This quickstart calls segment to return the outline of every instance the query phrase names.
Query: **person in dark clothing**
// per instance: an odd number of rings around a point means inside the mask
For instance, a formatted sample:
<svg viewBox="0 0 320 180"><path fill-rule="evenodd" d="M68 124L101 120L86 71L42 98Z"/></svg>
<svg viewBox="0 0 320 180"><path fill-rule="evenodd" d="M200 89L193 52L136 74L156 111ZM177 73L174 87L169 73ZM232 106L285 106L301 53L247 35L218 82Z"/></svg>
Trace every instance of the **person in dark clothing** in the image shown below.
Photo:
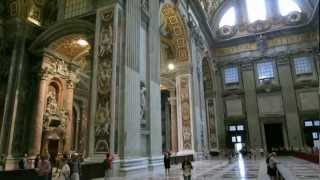
<svg viewBox="0 0 320 180"><path fill-rule="evenodd" d="M164 161L165 171L166 177L169 173L170 167L170 156L171 156L169 151L168 151L166 153L165 151L164 157Z"/></svg>
<svg viewBox="0 0 320 180"><path fill-rule="evenodd" d="M193 167L191 161L186 158L185 158L182 164L182 167L184 180L191 180L192 171Z"/></svg>
<svg viewBox="0 0 320 180"><path fill-rule="evenodd" d="M80 178L80 162L78 158L78 154L77 153L73 153L75 154L72 154L72 159L70 167L71 171L71 180L79 180Z"/></svg>
<svg viewBox="0 0 320 180"><path fill-rule="evenodd" d="M35 159L34 164L34 168L38 168L38 164L40 160L40 155L38 154Z"/></svg>

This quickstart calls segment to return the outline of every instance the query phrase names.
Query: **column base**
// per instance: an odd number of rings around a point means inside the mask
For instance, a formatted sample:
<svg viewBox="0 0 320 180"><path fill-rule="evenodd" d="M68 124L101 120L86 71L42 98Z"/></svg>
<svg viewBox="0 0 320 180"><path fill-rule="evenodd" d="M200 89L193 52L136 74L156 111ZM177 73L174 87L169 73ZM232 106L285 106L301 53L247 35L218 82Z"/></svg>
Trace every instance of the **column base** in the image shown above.
<svg viewBox="0 0 320 180"><path fill-rule="evenodd" d="M136 159L128 159L120 160L120 171L124 172L128 172L136 170L144 169L148 168L148 159L146 158L138 158Z"/></svg>
<svg viewBox="0 0 320 180"><path fill-rule="evenodd" d="M8 157L7 155L5 162L5 166L4 166L6 171L9 170L14 170L19 168L18 165L18 164L20 160L20 158L17 158L9 155Z"/></svg>
<svg viewBox="0 0 320 180"><path fill-rule="evenodd" d="M149 167L151 168L159 166L163 166L163 156L152 156L154 157L150 157L149 160Z"/></svg>
<svg viewBox="0 0 320 180"><path fill-rule="evenodd" d="M176 154L176 156L182 156L189 155L193 155L196 153L192 150L184 150L182 151L178 151Z"/></svg>

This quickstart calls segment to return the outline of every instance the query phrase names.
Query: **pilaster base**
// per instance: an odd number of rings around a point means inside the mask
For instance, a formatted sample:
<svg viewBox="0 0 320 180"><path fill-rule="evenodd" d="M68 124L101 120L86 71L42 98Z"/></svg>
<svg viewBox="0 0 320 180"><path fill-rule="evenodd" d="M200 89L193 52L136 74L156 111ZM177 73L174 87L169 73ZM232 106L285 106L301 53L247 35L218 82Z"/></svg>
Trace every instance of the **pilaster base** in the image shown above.
<svg viewBox="0 0 320 180"><path fill-rule="evenodd" d="M124 172L128 172L136 170L144 169L148 168L148 159L146 158L138 158L136 159L128 159L120 160L120 171Z"/></svg>
<svg viewBox="0 0 320 180"><path fill-rule="evenodd" d="M184 151L180 151L175 154L178 156L182 156L189 155L193 155L196 153L192 150L182 150Z"/></svg>
<svg viewBox="0 0 320 180"><path fill-rule="evenodd" d="M197 161L203 160L207 158L205 158L205 153L203 152L196 152L194 155L194 160Z"/></svg>
<svg viewBox="0 0 320 180"><path fill-rule="evenodd" d="M6 172L8 170L14 170L19 168L18 165L18 161L19 163L20 159L15 157L9 156L6 158L5 164L5 168Z"/></svg>
<svg viewBox="0 0 320 180"><path fill-rule="evenodd" d="M163 156L152 156L154 157L150 157L149 160L149 167L151 168L159 166L163 166Z"/></svg>

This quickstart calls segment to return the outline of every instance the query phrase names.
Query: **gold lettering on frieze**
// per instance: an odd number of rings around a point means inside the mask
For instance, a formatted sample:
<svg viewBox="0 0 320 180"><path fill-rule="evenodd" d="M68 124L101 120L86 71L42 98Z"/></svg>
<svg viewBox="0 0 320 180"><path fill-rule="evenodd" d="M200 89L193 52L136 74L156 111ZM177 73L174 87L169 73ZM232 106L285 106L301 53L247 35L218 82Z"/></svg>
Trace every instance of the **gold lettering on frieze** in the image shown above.
<svg viewBox="0 0 320 180"><path fill-rule="evenodd" d="M280 37L269 39L267 42L267 48L271 48L283 45L295 44L303 42L314 41L319 39L319 34L318 34L314 32L308 32L310 33L306 33L297 35L291 35ZM244 52L257 50L257 46L256 43L246 43L236 46L235 46L220 48L215 49L214 52L216 56L223 56Z"/></svg>
<svg viewBox="0 0 320 180"><path fill-rule="evenodd" d="M255 43L245 43L247 44L243 44L236 46L229 47L225 48L221 48L217 49L214 51L217 56L222 56L230 54L234 54L246 51L251 51L256 50L257 47Z"/></svg>
<svg viewBox="0 0 320 180"><path fill-rule="evenodd" d="M314 38L319 36L318 34L314 32L309 32L311 33L307 33L296 35L290 35L282 37L274 38L268 41L268 48L277 47L277 46L293 44L304 42L316 39L317 38Z"/></svg>

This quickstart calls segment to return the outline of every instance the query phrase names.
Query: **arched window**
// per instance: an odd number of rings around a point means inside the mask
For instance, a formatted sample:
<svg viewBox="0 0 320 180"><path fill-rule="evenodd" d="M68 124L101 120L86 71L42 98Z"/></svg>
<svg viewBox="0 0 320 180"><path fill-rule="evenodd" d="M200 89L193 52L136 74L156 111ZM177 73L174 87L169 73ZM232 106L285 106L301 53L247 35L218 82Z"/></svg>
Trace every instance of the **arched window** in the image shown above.
<svg viewBox="0 0 320 180"><path fill-rule="evenodd" d="M236 23L236 18L235 9L236 8L232 7L228 9L224 14L221 19L219 23L219 28L225 25L234 26Z"/></svg>
<svg viewBox="0 0 320 180"><path fill-rule="evenodd" d="M294 0L278 0L278 4L280 12L281 15L284 16L288 15L291 12L296 11L301 12L301 10L299 6L298 6Z"/></svg>
<svg viewBox="0 0 320 180"><path fill-rule="evenodd" d="M250 23L251 23L258 20L266 20L267 13L266 12L266 5L265 0L246 0L246 4L248 17Z"/></svg>

